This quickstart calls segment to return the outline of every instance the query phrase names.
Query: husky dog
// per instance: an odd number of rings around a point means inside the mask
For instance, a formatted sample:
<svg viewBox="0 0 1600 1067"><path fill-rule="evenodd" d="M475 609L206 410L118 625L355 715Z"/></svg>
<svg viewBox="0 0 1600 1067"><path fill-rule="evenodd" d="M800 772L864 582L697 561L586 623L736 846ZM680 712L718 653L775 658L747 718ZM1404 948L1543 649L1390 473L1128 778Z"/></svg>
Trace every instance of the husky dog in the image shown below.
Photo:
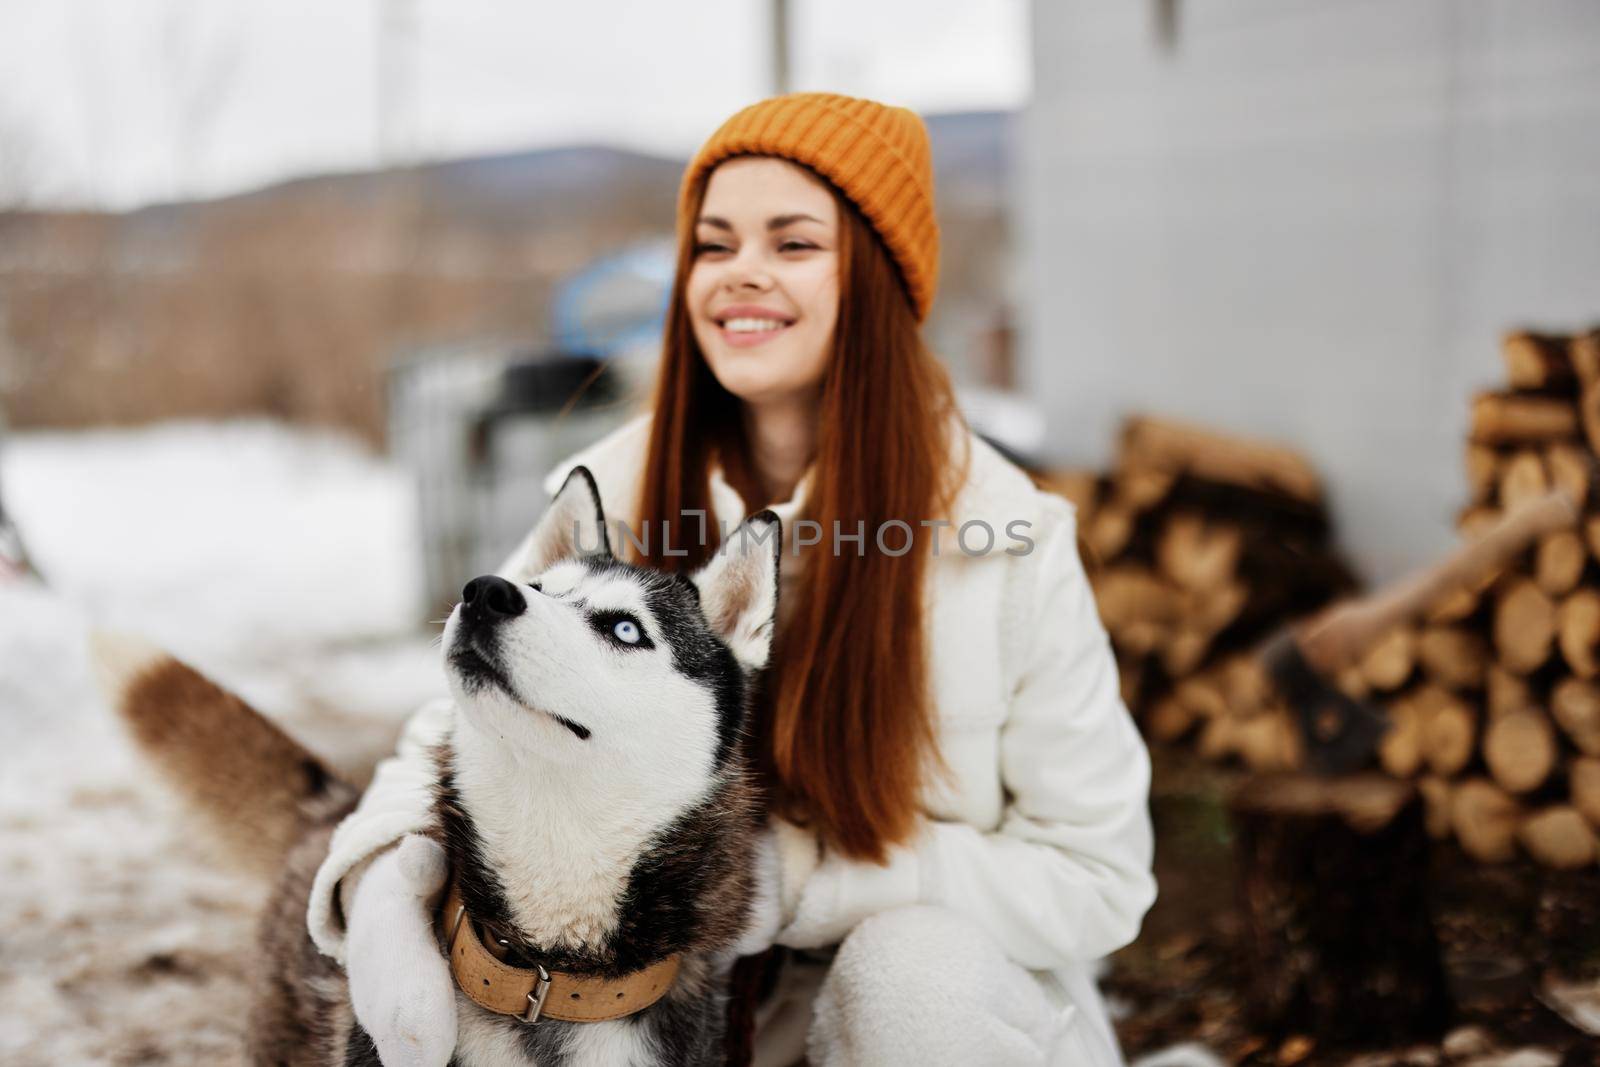
<svg viewBox="0 0 1600 1067"><path fill-rule="evenodd" d="M561 974L567 981L535 1024L486 1008L462 991L470 980L457 971L458 1040L453 1065L710 1063L720 1058L726 1006L721 980L752 903L756 805L741 747L747 690L768 656L776 606L780 530L776 516L765 511L747 520L693 578L633 566L612 557L594 479L580 466L502 574L472 580L444 629L444 658L455 707L452 734L436 749L436 838L448 857L454 887L438 924L445 953L470 941L503 965L523 974ZM304 927L309 890L336 823L354 806L357 792L259 715L185 666L157 652L102 647L101 659L117 707L140 747L199 810L281 875L260 927L264 961L249 1027L249 1049L256 1062L311 1065L378 1064L373 1042L355 1021L343 972L315 949ZM607 1002L638 974L661 976L645 1006L619 1019L562 1021L582 989Z"/></svg>

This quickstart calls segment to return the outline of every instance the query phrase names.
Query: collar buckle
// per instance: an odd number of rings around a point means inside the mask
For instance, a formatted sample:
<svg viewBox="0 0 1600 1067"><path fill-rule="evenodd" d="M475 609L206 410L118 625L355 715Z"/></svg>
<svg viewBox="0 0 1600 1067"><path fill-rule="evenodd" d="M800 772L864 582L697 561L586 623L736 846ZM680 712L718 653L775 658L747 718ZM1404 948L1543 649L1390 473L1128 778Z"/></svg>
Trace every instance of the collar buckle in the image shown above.
<svg viewBox="0 0 1600 1067"><path fill-rule="evenodd" d="M542 964L535 963L534 968L537 974L537 981L534 989L527 994L527 1009L520 1017L522 1022L531 1026L537 1024L542 1014L551 983L550 974Z"/></svg>

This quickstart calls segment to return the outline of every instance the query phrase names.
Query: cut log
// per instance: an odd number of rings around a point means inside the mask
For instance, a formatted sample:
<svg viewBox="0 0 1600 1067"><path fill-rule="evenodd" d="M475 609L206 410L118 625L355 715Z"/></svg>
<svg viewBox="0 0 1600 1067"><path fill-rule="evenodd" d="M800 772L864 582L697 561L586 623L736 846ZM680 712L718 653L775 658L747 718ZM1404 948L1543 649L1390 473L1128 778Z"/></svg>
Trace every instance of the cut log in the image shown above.
<svg viewBox="0 0 1600 1067"><path fill-rule="evenodd" d="M1469 503L1493 506L1500 479L1500 457L1496 449L1491 446L1469 442L1466 447L1464 464L1468 483Z"/></svg>
<svg viewBox="0 0 1600 1067"><path fill-rule="evenodd" d="M1486 863L1500 863L1510 861L1515 855L1516 833L1522 821L1523 810L1520 804L1493 782L1482 778L1472 778L1456 785L1451 796L1451 826L1457 840L1465 852L1474 859Z"/></svg>
<svg viewBox="0 0 1600 1067"><path fill-rule="evenodd" d="M1562 655L1573 674L1582 679L1594 678L1600 671L1600 591L1590 586L1577 590L1561 602L1558 612L1558 640Z"/></svg>
<svg viewBox="0 0 1600 1067"><path fill-rule="evenodd" d="M1485 762L1495 782L1511 794L1527 793L1542 785L1555 767L1558 752L1554 730L1548 718L1540 711L1528 709L1504 715L1489 724L1484 737L1483 748Z"/></svg>
<svg viewBox="0 0 1600 1067"><path fill-rule="evenodd" d="M1311 464L1297 451L1275 443L1220 434L1203 427L1150 416L1136 416L1124 421L1119 452L1130 460L1166 469L1190 472L1197 477L1243 487L1279 492L1319 506L1323 498L1321 481Z"/></svg>
<svg viewBox="0 0 1600 1067"><path fill-rule="evenodd" d="M1569 361L1579 381L1587 385L1600 379L1600 327L1574 336L1569 341Z"/></svg>
<svg viewBox="0 0 1600 1067"><path fill-rule="evenodd" d="M1590 552L1596 559L1600 559L1600 513L1585 516L1582 523L1583 535Z"/></svg>
<svg viewBox="0 0 1600 1067"><path fill-rule="evenodd" d="M1600 828L1600 758L1583 756L1573 759L1568 769L1570 798L1574 807L1583 814L1593 827Z"/></svg>
<svg viewBox="0 0 1600 1067"><path fill-rule="evenodd" d="M1556 630L1556 611L1553 601L1531 579L1519 578L1509 582L1497 600L1494 621L1494 644L1503 665L1513 672L1527 674L1543 665L1549 657Z"/></svg>
<svg viewBox="0 0 1600 1067"><path fill-rule="evenodd" d="M1195 717L1208 719L1232 713L1226 695L1218 678L1211 676L1203 675L1185 679L1174 688L1174 695Z"/></svg>
<svg viewBox="0 0 1600 1067"><path fill-rule="evenodd" d="M1480 635L1465 628L1448 626L1428 626L1418 637L1416 649L1418 662L1430 680L1452 689L1482 688L1490 656L1488 646Z"/></svg>
<svg viewBox="0 0 1600 1067"><path fill-rule="evenodd" d="M1238 744L1237 733L1240 719L1232 715L1215 717L1206 721L1203 726L1196 745L1196 752L1203 759L1213 762L1220 762L1238 753Z"/></svg>
<svg viewBox="0 0 1600 1067"><path fill-rule="evenodd" d="M1580 394L1578 408L1584 435L1591 451L1600 452L1600 380L1585 385Z"/></svg>
<svg viewBox="0 0 1600 1067"><path fill-rule="evenodd" d="M1425 828L1429 837L1438 840L1447 840L1452 834L1452 814L1451 801L1453 786L1450 781L1436 776L1424 776L1416 783L1425 805Z"/></svg>
<svg viewBox="0 0 1600 1067"><path fill-rule="evenodd" d="M1240 529L1219 524L1208 524L1203 516L1186 512L1169 518L1157 544L1157 564L1161 571L1179 587L1199 591L1209 591L1228 585L1235 575L1243 539Z"/></svg>
<svg viewBox="0 0 1600 1067"><path fill-rule="evenodd" d="M1158 621L1147 619L1133 619L1121 625L1111 633L1118 650L1141 660L1149 656L1166 643L1170 634L1170 626Z"/></svg>
<svg viewBox="0 0 1600 1067"><path fill-rule="evenodd" d="M1192 673L1204 660L1213 640L1213 631L1186 624L1177 627L1160 651L1162 666L1170 677L1184 677Z"/></svg>
<svg viewBox="0 0 1600 1067"><path fill-rule="evenodd" d="M1587 756L1600 756L1600 686L1577 678L1564 678L1551 689L1550 706L1552 715L1559 727L1578 750Z"/></svg>
<svg viewBox="0 0 1600 1067"><path fill-rule="evenodd" d="M1574 530L1558 530L1544 536L1539 542L1535 556L1535 580L1544 591L1553 596L1560 596L1569 592L1578 584L1587 562L1587 552L1582 538Z"/></svg>
<svg viewBox="0 0 1600 1067"><path fill-rule="evenodd" d="M1468 587L1458 587L1442 597L1428 612L1427 619L1430 623L1447 624L1461 621L1469 617L1477 610L1480 600L1479 593Z"/></svg>
<svg viewBox="0 0 1600 1067"><path fill-rule="evenodd" d="M1221 680L1230 708L1247 709L1257 709L1265 707L1272 698L1274 691L1272 683L1259 659L1252 655L1238 655L1226 662L1221 669Z"/></svg>
<svg viewBox="0 0 1600 1067"><path fill-rule="evenodd" d="M1378 753L1380 766L1390 775L1397 778L1410 778L1423 767L1423 741L1422 718L1413 700L1403 695L1390 703L1387 709L1391 726L1379 740Z"/></svg>
<svg viewBox="0 0 1600 1067"><path fill-rule="evenodd" d="M1537 390L1555 390L1573 387L1576 377L1569 353L1568 340L1565 336L1516 331L1505 335L1502 345L1502 354L1508 384L1516 389Z"/></svg>
<svg viewBox="0 0 1600 1067"><path fill-rule="evenodd" d="M1545 452L1545 463L1552 484L1567 491L1572 498L1581 508L1590 498L1591 487L1596 483L1596 459L1593 453L1575 444L1559 443L1548 446Z"/></svg>
<svg viewBox="0 0 1600 1067"><path fill-rule="evenodd" d="M1362 670L1358 662L1339 669L1333 679L1335 687L1348 696L1355 700L1363 701L1368 699L1373 688Z"/></svg>
<svg viewBox="0 0 1600 1067"><path fill-rule="evenodd" d="M1124 564L1105 568L1099 571L1093 583L1095 597L1103 623L1113 635L1135 622L1176 623L1182 616L1182 601L1177 591L1148 568L1138 564Z"/></svg>
<svg viewBox="0 0 1600 1067"><path fill-rule="evenodd" d="M1179 741L1195 726L1197 718L1192 709L1171 694L1157 701L1146 718L1146 732L1148 737L1157 742L1170 743Z"/></svg>
<svg viewBox="0 0 1600 1067"><path fill-rule="evenodd" d="M1259 773L1265 773L1298 769L1301 757L1298 733L1286 713L1268 712L1240 721L1235 734L1238 753L1248 767Z"/></svg>
<svg viewBox="0 0 1600 1067"><path fill-rule="evenodd" d="M1131 538L1135 527L1136 514L1122 502L1112 500L1096 510L1086 529L1085 538L1096 559L1102 563L1108 563L1120 554Z"/></svg>
<svg viewBox="0 0 1600 1067"><path fill-rule="evenodd" d="M1251 596L1251 588L1241 581L1229 581L1219 586L1206 590L1184 590L1182 611L1186 621L1202 632L1214 636L1235 622L1248 604Z"/></svg>
<svg viewBox="0 0 1600 1067"><path fill-rule="evenodd" d="M1126 463L1114 478L1115 490L1115 499L1136 514L1149 510L1166 498L1176 481L1176 473L1170 469L1136 463Z"/></svg>
<svg viewBox="0 0 1600 1067"><path fill-rule="evenodd" d="M1509 671L1497 663L1491 663L1486 674L1486 708L1488 717L1491 721L1511 712L1518 711L1536 705L1531 687L1525 678Z"/></svg>
<svg viewBox="0 0 1600 1067"><path fill-rule="evenodd" d="M1361 673L1372 688L1384 691L1396 690L1410 677L1416 661L1417 653L1416 632L1411 627L1401 626L1393 629L1376 641L1361 658L1359 666Z"/></svg>
<svg viewBox="0 0 1600 1067"><path fill-rule="evenodd" d="M1579 430L1578 419L1571 403L1557 398L1527 397L1495 392L1484 392L1473 399L1471 440L1478 443L1495 445L1512 444L1540 444L1577 437Z"/></svg>
<svg viewBox="0 0 1600 1067"><path fill-rule="evenodd" d="M1546 808L1525 817L1518 830L1517 839L1530 856L1544 866L1556 869L1571 870L1592 866L1596 862L1597 850L1594 830L1576 808L1564 804Z"/></svg>
<svg viewBox="0 0 1600 1067"><path fill-rule="evenodd" d="M1548 493L1549 481L1540 452L1528 449L1515 452L1501 467L1497 505L1503 509L1509 509Z"/></svg>
<svg viewBox="0 0 1600 1067"><path fill-rule="evenodd" d="M1256 1026L1308 1035L1329 1046L1380 1032L1393 1039L1436 1038L1449 1010L1437 940L1428 909L1428 843L1421 802L1412 786L1375 775L1328 779L1306 775L1269 775L1250 781L1230 800L1243 916L1247 1003Z"/></svg>
<svg viewBox="0 0 1600 1067"><path fill-rule="evenodd" d="M1424 757L1435 774L1450 778L1460 773L1471 760L1477 741L1477 717L1472 706L1449 691L1433 685L1420 686L1414 698L1422 720Z"/></svg>
<svg viewBox="0 0 1600 1067"><path fill-rule="evenodd" d="M1099 477L1094 471L1080 470L1049 471L1035 477L1041 489L1064 497L1073 503L1078 513L1081 525L1085 525L1096 508L1099 494Z"/></svg>

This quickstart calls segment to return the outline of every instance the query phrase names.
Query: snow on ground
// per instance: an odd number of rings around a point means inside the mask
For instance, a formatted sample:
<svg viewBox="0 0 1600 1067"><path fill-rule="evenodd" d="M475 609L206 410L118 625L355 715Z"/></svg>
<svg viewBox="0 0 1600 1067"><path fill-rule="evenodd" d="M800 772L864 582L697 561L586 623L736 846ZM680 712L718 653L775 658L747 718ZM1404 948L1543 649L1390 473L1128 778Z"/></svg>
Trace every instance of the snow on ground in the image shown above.
<svg viewBox="0 0 1600 1067"><path fill-rule="evenodd" d="M0 489L49 585L0 584L0 1062L11 1064L239 1063L253 918L264 887L236 876L185 837L173 803L139 764L93 684L85 641L92 626L137 632L176 652L274 717L356 777L389 750L405 713L443 689L429 629L423 628L413 495L404 473L345 439L262 421L10 437L0 455Z"/></svg>

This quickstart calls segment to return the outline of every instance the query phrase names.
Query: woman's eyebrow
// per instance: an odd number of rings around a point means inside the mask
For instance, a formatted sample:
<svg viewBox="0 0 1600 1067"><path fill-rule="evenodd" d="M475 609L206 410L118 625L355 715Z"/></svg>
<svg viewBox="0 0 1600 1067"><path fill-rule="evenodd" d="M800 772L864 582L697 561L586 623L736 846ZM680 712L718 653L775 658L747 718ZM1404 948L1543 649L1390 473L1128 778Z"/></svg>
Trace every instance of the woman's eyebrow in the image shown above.
<svg viewBox="0 0 1600 1067"><path fill-rule="evenodd" d="M794 213L774 217L768 220L766 227L768 231L774 231L796 222L807 221L823 224L821 219L803 213ZM732 231L733 227L728 221L720 217L707 215L699 218L698 222L721 230Z"/></svg>
<svg viewBox="0 0 1600 1067"><path fill-rule="evenodd" d="M767 227L769 231L777 230L796 222L807 221L823 224L821 220L804 213L794 213L774 217L768 220Z"/></svg>

